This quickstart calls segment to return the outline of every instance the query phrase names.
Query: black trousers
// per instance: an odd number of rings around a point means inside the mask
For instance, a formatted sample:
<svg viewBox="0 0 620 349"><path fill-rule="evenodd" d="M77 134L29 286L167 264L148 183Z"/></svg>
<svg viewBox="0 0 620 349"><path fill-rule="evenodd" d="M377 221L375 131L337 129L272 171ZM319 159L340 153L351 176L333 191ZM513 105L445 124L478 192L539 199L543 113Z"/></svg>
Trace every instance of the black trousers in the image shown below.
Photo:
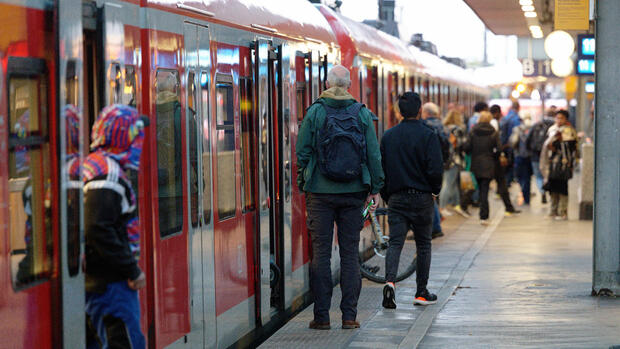
<svg viewBox="0 0 620 349"><path fill-rule="evenodd" d="M361 277L359 259L359 250L360 232L363 227L362 209L368 193L329 194L306 193L307 224L312 243L313 253L310 268L310 286L314 299L314 320L318 322L330 322L329 315L333 286L331 268L332 241L334 233L334 222L338 228L337 234L340 256L340 284L342 295L340 306L342 313L342 320L355 320L357 313L357 304L361 289Z"/></svg>
<svg viewBox="0 0 620 349"><path fill-rule="evenodd" d="M400 256L408 230L413 230L416 244L417 254L417 261L416 282L418 290L425 289L428 281L431 261L431 249L433 214L434 212L434 202L431 193L403 193L397 193L390 196L388 206L388 220L390 232L389 247L386 256L386 281L394 283L399 265Z"/></svg>
<svg viewBox="0 0 620 349"><path fill-rule="evenodd" d="M489 205L488 196L489 186L491 179L487 178L476 178L477 182L478 182L479 194L480 207L479 214L480 219L484 220L488 219L489 215Z"/></svg>

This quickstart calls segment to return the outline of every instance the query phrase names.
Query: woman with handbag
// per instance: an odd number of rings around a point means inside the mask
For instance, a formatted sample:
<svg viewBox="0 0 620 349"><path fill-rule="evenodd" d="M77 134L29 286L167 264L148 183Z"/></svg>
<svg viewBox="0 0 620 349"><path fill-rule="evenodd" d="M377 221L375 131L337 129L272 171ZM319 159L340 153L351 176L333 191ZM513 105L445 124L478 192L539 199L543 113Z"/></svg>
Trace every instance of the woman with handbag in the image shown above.
<svg viewBox="0 0 620 349"><path fill-rule="evenodd" d="M489 112L484 111L480 113L478 123L472 128L465 146L465 151L471 155L471 171L475 176L479 190L480 210L479 214L480 218L480 222L483 226L488 224L489 210L488 196L489 184L495 178L498 167L501 150L501 144L498 132L491 126L490 122L493 117ZM509 199L506 192L507 203L505 199L506 211L509 214L516 212Z"/></svg>
<svg viewBox="0 0 620 349"><path fill-rule="evenodd" d="M546 154L544 163L541 162L541 171L546 174L547 179L543 188L549 192L551 196L551 208L549 216L557 220L567 220L568 192L568 182L572 176L574 165L577 141L575 130L568 121L568 112L564 110L560 110L556 112L556 124L550 130L550 136L543 146L543 150Z"/></svg>

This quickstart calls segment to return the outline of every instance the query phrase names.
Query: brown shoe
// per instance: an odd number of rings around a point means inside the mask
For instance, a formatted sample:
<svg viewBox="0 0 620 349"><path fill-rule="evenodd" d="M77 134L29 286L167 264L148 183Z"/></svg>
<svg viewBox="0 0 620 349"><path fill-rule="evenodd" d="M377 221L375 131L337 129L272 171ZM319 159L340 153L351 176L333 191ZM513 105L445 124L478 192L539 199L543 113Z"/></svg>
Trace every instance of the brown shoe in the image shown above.
<svg viewBox="0 0 620 349"><path fill-rule="evenodd" d="M360 323L354 320L343 320L342 323L342 329L353 329L360 328Z"/></svg>
<svg viewBox="0 0 620 349"><path fill-rule="evenodd" d="M313 320L309 323L309 327L310 329L323 330L327 330L331 329L330 323L328 322L317 322Z"/></svg>

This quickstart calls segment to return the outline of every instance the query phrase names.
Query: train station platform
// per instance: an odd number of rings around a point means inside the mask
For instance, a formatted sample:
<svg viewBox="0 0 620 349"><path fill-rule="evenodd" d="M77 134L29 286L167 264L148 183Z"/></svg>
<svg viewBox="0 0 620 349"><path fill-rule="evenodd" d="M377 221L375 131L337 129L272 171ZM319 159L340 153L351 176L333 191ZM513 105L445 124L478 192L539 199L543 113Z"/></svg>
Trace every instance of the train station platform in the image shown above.
<svg viewBox="0 0 620 349"><path fill-rule="evenodd" d="M472 217L467 220L453 216L444 221L445 237L433 240L433 258L428 288L438 295L438 303L427 307L412 306L415 289L415 276L397 284L396 295L397 310L382 309L382 285L364 279L358 310L358 319L362 328L355 330L340 330L339 285L335 288L330 315L333 329L327 331L310 330L307 325L312 319L312 305L304 310L263 343L259 348L383 348L495 348L500 347L609 348L620 344L620 299L591 296L592 282L592 221L577 221L578 213L576 179L571 181L569 221L555 221L547 218L549 204L541 205L539 196L532 197L532 207L524 207L521 216L505 217L501 201L490 198L492 220L489 226L482 226L478 223L477 210L470 210ZM513 197L518 186L513 184Z"/></svg>

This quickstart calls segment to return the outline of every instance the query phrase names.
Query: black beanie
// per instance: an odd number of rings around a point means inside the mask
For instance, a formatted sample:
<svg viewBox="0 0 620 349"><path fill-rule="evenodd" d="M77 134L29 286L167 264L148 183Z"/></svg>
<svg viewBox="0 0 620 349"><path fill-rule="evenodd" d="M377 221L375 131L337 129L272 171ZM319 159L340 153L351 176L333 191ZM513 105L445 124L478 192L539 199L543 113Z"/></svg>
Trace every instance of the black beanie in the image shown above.
<svg viewBox="0 0 620 349"><path fill-rule="evenodd" d="M414 117L418 116L419 111L421 104L421 100L419 94L414 92L405 92L399 99L398 104L400 111L401 115L406 118Z"/></svg>

